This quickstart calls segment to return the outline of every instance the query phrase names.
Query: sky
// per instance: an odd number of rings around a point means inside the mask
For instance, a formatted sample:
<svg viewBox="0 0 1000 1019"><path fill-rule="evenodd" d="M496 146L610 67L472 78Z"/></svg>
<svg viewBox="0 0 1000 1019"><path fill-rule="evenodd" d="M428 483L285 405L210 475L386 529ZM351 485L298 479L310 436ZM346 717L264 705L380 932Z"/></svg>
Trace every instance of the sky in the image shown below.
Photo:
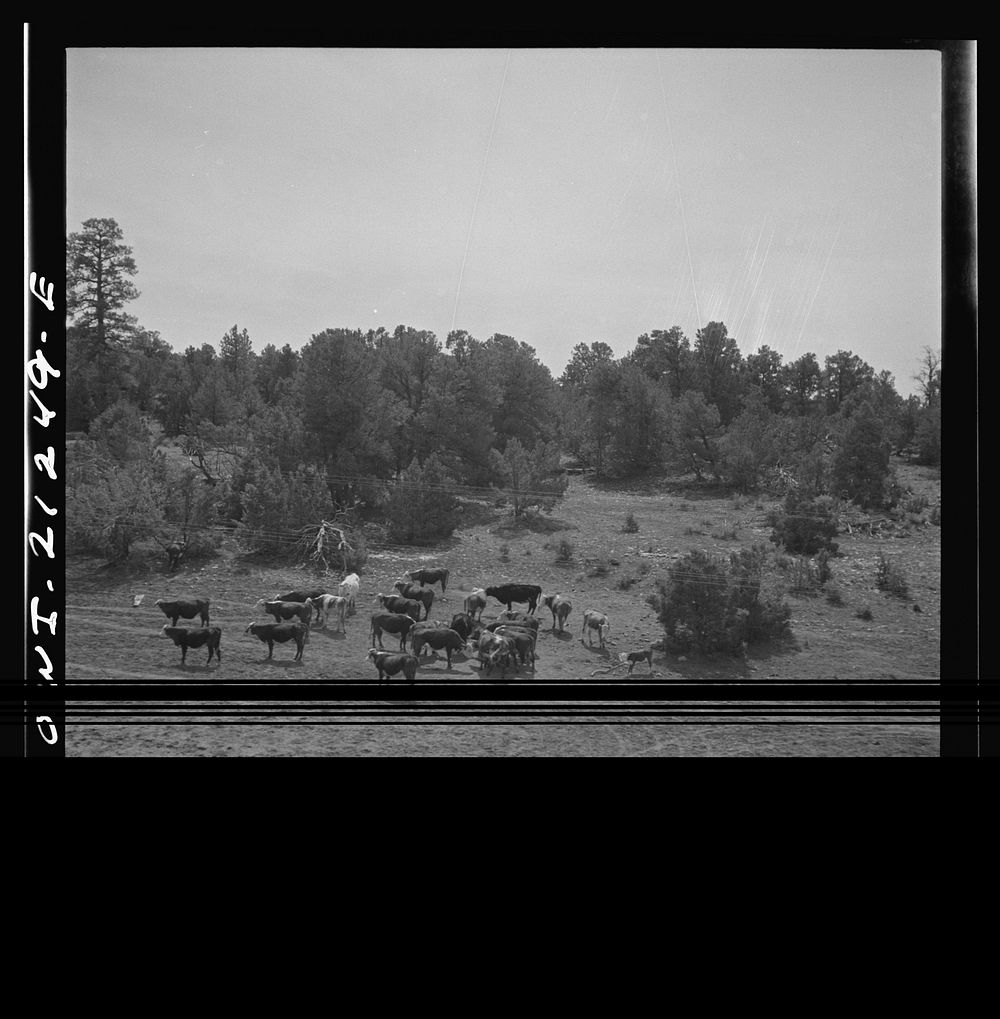
<svg viewBox="0 0 1000 1019"><path fill-rule="evenodd" d="M299 348L324 329L411 326L445 338L455 328L484 340L499 332L529 344L558 378L577 344L604 341L620 358L643 333L677 326L691 339L710 321L723 321L746 356L766 344L790 361L811 350L820 359L844 349L895 375L897 391L909 395L923 347L941 347L941 56L935 50L563 48L79 48L67 50L67 231L78 231L88 218L115 218L137 262L139 298L126 309L178 350L218 341L234 325L247 330L257 352L269 344Z"/></svg>

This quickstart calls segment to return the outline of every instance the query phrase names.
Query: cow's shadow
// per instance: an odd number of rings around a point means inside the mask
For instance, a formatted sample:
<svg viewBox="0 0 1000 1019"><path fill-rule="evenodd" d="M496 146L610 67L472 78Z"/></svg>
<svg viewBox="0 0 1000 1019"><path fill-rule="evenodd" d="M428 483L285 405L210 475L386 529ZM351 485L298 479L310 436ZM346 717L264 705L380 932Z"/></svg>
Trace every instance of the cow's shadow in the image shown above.
<svg viewBox="0 0 1000 1019"><path fill-rule="evenodd" d="M548 630L545 631L547 635L564 642L571 641L573 640L573 634L568 631Z"/></svg>
<svg viewBox="0 0 1000 1019"><path fill-rule="evenodd" d="M303 660L266 658L259 660L259 664L276 668L286 669L289 668L298 668L303 666Z"/></svg>
<svg viewBox="0 0 1000 1019"><path fill-rule="evenodd" d="M314 629L310 632L310 637L321 637L330 640L335 640L340 641L345 640L347 636L346 632L338 630Z"/></svg>
<svg viewBox="0 0 1000 1019"><path fill-rule="evenodd" d="M211 664L205 664L177 663L173 668L176 670L180 670L185 673L207 673L216 671L222 664L214 660Z"/></svg>

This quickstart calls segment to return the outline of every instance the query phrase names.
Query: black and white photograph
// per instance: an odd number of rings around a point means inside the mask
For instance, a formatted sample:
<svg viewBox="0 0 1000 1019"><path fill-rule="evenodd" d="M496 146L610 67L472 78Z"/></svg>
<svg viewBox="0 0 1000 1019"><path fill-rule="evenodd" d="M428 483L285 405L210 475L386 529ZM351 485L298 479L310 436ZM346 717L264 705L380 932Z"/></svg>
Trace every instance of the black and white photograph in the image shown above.
<svg viewBox="0 0 1000 1019"><path fill-rule="evenodd" d="M43 49L55 81L42 86L26 27L26 706L8 714L9 756L120 757L928 757L978 753L977 656L948 648L948 586L978 628L976 513L963 503L974 473L958 431L975 447L976 274L975 43L910 40L587 43L516 42L242 45L168 35L169 43L83 40ZM972 538L965 556L942 556L943 527ZM949 367L948 425L942 430L945 363ZM64 161L47 186L49 149Z"/></svg>

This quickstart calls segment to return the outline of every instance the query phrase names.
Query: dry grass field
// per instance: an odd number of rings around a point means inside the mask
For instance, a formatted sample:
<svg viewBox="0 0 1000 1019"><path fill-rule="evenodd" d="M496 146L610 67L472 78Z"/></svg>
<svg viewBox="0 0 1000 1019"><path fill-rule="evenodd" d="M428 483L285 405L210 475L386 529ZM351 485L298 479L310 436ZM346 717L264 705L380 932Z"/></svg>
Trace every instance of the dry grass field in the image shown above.
<svg viewBox="0 0 1000 1019"><path fill-rule="evenodd" d="M663 631L646 599L672 561L695 549L724 554L757 542L771 546L765 515L775 501L708 490L672 479L631 488L605 486L575 475L566 497L549 516L515 528L507 517L490 512L434 549L384 549L371 555L362 573L362 596L344 634L314 629L300 664L287 644L277 646L271 662L265 645L243 632L251 620L267 621L253 604L282 590L314 584L334 590L339 579L249 558L227 544L214 559L190 562L169 576L161 559L134 557L127 566L107 567L92 559L71 557L66 564L66 681L150 679L173 683L210 678L253 682L372 681L376 671L368 661L369 619L379 592L389 592L404 571L437 564L452 571L447 596L436 600L430 616L448 621L471 588L506 582L532 583L569 597L574 607L564 635L552 631L549 612L542 610L536 669L517 672L516 681L590 679L625 680L617 655L661 642ZM151 724L101 725L74 719L71 687L68 702L67 756L935 756L940 748L937 726L904 724L709 725L603 721L526 724L522 721L401 724L369 719L353 724L186 724L177 720ZM785 645L751 648L746 657L685 655L655 650L652 677L668 681L869 681L939 678L941 529L928 521L931 508L940 505L939 472L898 461L894 463L901 484L928 498L928 511L874 533L841 533L831 582L814 593L790 593L788 578L775 567L768 583L782 588L792 609L792 639ZM206 669L204 649L191 650L182 669L179 650L160 631L166 621L154 602L169 597L210 597L213 625L222 626L222 661ZM423 657L416 682L485 682L474 659L458 655L449 671L443 658ZM608 613L612 626L605 651L581 639L582 612L590 607ZM905 599L877 589L876 574L880 552L902 572L909 591ZM482 618L494 618L502 607L492 600ZM622 530L629 512L639 527L631 534ZM632 678L650 675L644 662Z"/></svg>

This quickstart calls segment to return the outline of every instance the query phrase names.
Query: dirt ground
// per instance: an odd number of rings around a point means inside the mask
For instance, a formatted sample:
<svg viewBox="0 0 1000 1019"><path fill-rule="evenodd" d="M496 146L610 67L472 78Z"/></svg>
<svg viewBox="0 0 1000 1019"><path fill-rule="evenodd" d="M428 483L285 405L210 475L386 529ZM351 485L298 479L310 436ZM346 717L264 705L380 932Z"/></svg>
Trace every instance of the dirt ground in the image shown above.
<svg viewBox="0 0 1000 1019"><path fill-rule="evenodd" d="M197 726L177 719L149 724L96 724L73 714L72 682L147 679L175 683L209 678L253 682L372 681L376 672L366 658L377 593L388 593L404 571L435 564L452 571L446 596L436 598L430 617L448 621L470 589L508 582L534 583L569 597L574 606L564 634L551 631L551 614L542 609L536 669L518 671L515 682L626 678L616 656L660 642L663 631L645 600L672 561L697 548L724 554L759 541L771 547L765 515L773 500L706 492L688 484L648 482L635 490L610 489L577 476L551 517L513 529L508 519L487 512L435 549L384 548L371 555L362 573L362 593L345 633L314 629L300 664L293 661L294 649L279 644L269 662L266 646L244 632L249 622L268 620L254 605L282 590L313 584L334 589L341 578L254 560L227 543L216 558L191 563L169 576L161 560L140 558L112 569L91 558L70 557L66 569L67 756L363 756L936 756L940 750L937 724L868 722L764 724L749 718L738 724L702 724L698 718L617 719L529 724L523 719L474 718L410 723L360 715L356 724L321 724L307 717L255 724L221 719ZM832 581L841 595L785 593L792 610L792 640L785 646L750 650L746 658L655 653L653 677L669 681L862 681L939 679L940 648L940 528L925 520L941 499L938 472L898 462L899 480L930 500L924 521L876 535L842 533ZM222 662L206 667L204 649L189 651L187 667L180 665L180 651L160 631L166 620L154 602L171 597L210 597L213 625L222 626ZM458 654L449 671L444 658L423 657L416 681L484 683L475 660ZM906 599L879 591L875 582L878 553L888 556L908 580ZM612 624L606 649L588 645L579 632L585 608L607 612ZM622 530L629 511L639 526L633 534ZM482 618L494 618L503 608L492 600ZM633 678L650 675L644 662ZM872 619L857 617L866 606Z"/></svg>

